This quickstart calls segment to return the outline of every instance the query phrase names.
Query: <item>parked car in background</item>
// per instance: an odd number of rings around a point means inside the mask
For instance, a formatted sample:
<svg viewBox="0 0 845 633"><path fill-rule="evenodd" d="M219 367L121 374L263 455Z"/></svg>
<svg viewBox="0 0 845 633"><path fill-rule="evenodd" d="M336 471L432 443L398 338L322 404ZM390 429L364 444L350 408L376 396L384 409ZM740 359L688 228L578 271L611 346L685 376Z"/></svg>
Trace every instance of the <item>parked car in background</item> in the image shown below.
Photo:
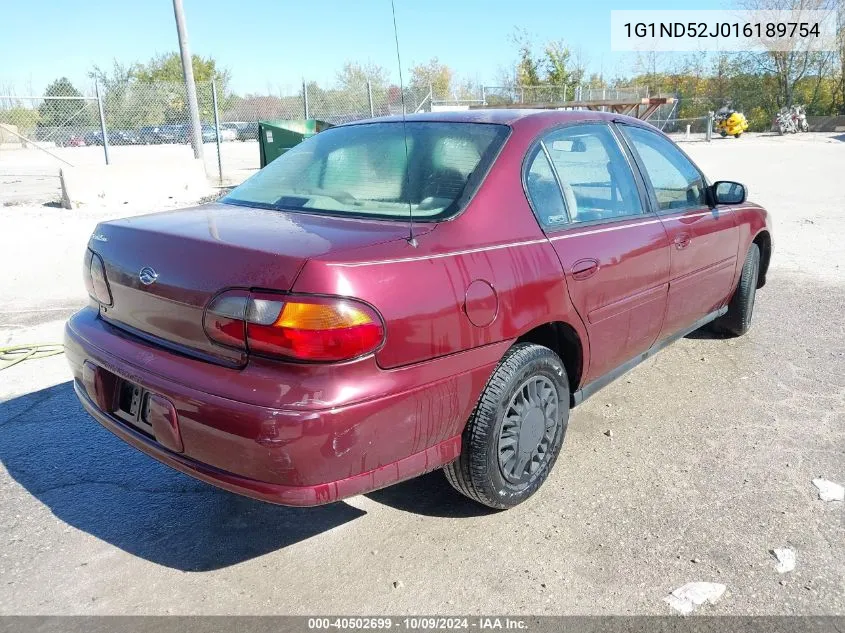
<svg viewBox="0 0 845 633"><path fill-rule="evenodd" d="M215 127L209 124L201 124L201 135L203 143L211 143L216 142L217 138L217 132ZM186 126L186 133L190 135L190 126ZM223 139L222 132L221 134L221 142Z"/></svg>
<svg viewBox="0 0 845 633"><path fill-rule="evenodd" d="M166 129L164 133L172 136L174 140L168 142L184 143L189 144L191 141L191 126L187 124L178 124L170 126L164 126ZM215 127L209 124L201 124L200 129L201 138L203 143L216 143L217 135ZM225 140L225 137L221 130L221 141Z"/></svg>
<svg viewBox="0 0 845 633"><path fill-rule="evenodd" d="M220 142L227 142L237 140L237 131L228 126L227 128L225 124L220 124ZM203 125L203 130L205 134L206 127L210 129L212 141L216 140L216 130L215 125Z"/></svg>
<svg viewBox="0 0 845 633"><path fill-rule="evenodd" d="M101 223L89 243L84 266L90 304L67 322L64 345L78 396L87 411L114 434L169 466L231 491L282 505L311 506L362 493L442 467L455 489L486 506L509 509L536 493L560 455L571 408L677 339L706 326L735 337L750 330L757 289L764 287L773 248L768 212L748 200L740 182L711 182L669 137L642 121L615 114L584 111L479 110L392 117L330 128L295 146L217 202L189 209Z"/></svg>
<svg viewBox="0 0 845 633"><path fill-rule="evenodd" d="M138 133L139 141L143 144L157 144L165 142L164 137L161 132L161 126L145 126L140 128Z"/></svg>
<svg viewBox="0 0 845 633"><path fill-rule="evenodd" d="M131 145L140 144L139 134L132 130L108 130L108 138L110 143L116 145Z"/></svg>
<svg viewBox="0 0 845 633"><path fill-rule="evenodd" d="M221 141L233 141L238 140L239 137L237 124L233 123L220 123L221 137Z"/></svg>
<svg viewBox="0 0 845 633"><path fill-rule="evenodd" d="M168 124L160 127L159 130L159 135L162 143L188 143L188 130L186 125L180 124Z"/></svg>
<svg viewBox="0 0 845 633"><path fill-rule="evenodd" d="M102 132L98 131L89 132L84 135L85 145L103 145L103 139Z"/></svg>
<svg viewBox="0 0 845 633"><path fill-rule="evenodd" d="M257 140L258 136L258 122L248 122L239 129L239 140L245 141L248 140Z"/></svg>
<svg viewBox="0 0 845 633"><path fill-rule="evenodd" d="M75 147L83 147L87 145L84 135L75 134L71 134L60 139L56 141L56 146Z"/></svg>
<svg viewBox="0 0 845 633"><path fill-rule="evenodd" d="M35 140L42 143L53 143L57 147L74 147L85 146L85 135L77 132L72 129L62 128L36 128L33 135Z"/></svg>
<svg viewBox="0 0 845 633"><path fill-rule="evenodd" d="M130 130L108 130L107 134L109 145L130 145L139 144L141 141L138 133ZM100 130L87 133L85 139L87 145L103 145L103 134Z"/></svg>
<svg viewBox="0 0 845 633"><path fill-rule="evenodd" d="M148 144L184 144L190 142L190 127L185 124L166 124L158 126L147 126L140 129L139 134L141 142ZM213 126L203 125L202 129L203 142L213 142L216 137Z"/></svg>
<svg viewBox="0 0 845 633"><path fill-rule="evenodd" d="M258 126L257 122L249 122L237 121L235 122L229 122L221 124L221 127L234 130L237 136L237 140L253 140L257 139L257 132Z"/></svg>

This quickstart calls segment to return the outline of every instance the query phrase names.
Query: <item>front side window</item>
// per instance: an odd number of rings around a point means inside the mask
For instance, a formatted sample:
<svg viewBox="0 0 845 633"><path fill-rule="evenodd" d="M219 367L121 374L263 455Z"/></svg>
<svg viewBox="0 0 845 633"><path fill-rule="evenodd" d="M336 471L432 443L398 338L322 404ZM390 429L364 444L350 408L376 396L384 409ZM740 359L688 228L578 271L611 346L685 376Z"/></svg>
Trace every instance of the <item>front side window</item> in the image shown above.
<svg viewBox="0 0 845 633"><path fill-rule="evenodd" d="M696 168L673 143L657 133L635 126L621 125L621 129L638 154L643 165L655 195L659 210L671 212L705 206L705 183L700 173Z"/></svg>
<svg viewBox="0 0 845 633"><path fill-rule="evenodd" d="M532 201L544 225L551 228L565 221L574 223L616 219L643 214L643 208L631 168L618 142L606 124L584 124L565 127L543 136L541 148L530 167L527 176L527 185ZM549 190L549 182L560 185L565 211L561 213L559 198ZM546 152L551 162L550 166L545 157Z"/></svg>
<svg viewBox="0 0 845 633"><path fill-rule="evenodd" d="M348 215L406 219L410 209L415 219L441 219L456 214L477 188L508 134L506 125L436 122L388 122L345 126L329 129L293 147L222 199L226 203L284 210L318 212L341 216Z"/></svg>

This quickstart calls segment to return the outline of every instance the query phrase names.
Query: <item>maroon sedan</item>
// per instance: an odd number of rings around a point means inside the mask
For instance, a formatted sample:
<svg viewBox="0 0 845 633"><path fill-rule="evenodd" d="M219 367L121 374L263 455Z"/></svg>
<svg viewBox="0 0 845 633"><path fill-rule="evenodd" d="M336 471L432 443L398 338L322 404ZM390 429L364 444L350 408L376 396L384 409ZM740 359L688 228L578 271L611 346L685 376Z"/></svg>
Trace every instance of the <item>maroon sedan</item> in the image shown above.
<svg viewBox="0 0 845 633"><path fill-rule="evenodd" d="M561 450L570 408L671 342L705 325L735 336L748 331L757 289L764 285L773 246L767 211L747 201L745 187L733 182L710 183L692 161L663 134L639 120L604 113L484 110L365 121L329 129L295 147L216 203L100 224L91 239L83 268L92 302L66 324L66 348L79 398L89 413L116 435L165 464L227 490L279 504L305 506L331 502L442 468L455 489L495 509L511 507L530 497L546 479Z"/></svg>

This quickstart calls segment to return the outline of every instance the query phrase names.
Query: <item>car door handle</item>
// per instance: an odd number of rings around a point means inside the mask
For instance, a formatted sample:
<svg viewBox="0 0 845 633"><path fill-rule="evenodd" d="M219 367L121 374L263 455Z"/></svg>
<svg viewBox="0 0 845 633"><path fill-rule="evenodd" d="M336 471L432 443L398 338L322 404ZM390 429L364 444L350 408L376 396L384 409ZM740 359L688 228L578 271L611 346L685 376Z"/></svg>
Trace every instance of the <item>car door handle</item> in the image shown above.
<svg viewBox="0 0 845 633"><path fill-rule="evenodd" d="M574 280L583 280L588 278L595 274L599 269L599 263L596 259L587 258L578 261L574 263L571 269L571 273Z"/></svg>
<svg viewBox="0 0 845 633"><path fill-rule="evenodd" d="M691 242L691 238L689 234L685 233L679 233L674 239L674 243L676 248L680 250L688 247Z"/></svg>

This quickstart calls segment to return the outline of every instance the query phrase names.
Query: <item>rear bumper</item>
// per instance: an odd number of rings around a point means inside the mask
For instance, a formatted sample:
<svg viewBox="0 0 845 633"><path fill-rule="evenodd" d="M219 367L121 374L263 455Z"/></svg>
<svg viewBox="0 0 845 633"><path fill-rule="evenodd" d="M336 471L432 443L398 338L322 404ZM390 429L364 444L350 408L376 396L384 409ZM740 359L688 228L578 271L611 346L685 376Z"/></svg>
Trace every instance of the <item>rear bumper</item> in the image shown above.
<svg viewBox="0 0 845 633"><path fill-rule="evenodd" d="M169 451L153 440L123 424L118 419L103 413L91 400L77 379L74 383L75 391L86 411L106 428L129 444L166 465L193 477L228 491L275 504L303 507L321 505L374 490L421 474L447 464L458 457L461 445L460 436L449 439L425 450L374 470L327 483L307 486L292 486L259 481L218 469L180 454Z"/></svg>
<svg viewBox="0 0 845 633"><path fill-rule="evenodd" d="M246 401L251 395L246 388L242 399L214 394L196 375L204 364L218 381L223 371L238 374L236 384L244 384L248 370L225 369L181 357L121 333L97 318L95 310L87 309L75 314L67 324L65 338L66 354L73 373L76 393L89 414L121 439L167 465L226 490L274 503L296 506L318 505L377 489L446 465L459 455L461 430L507 342L400 370L384 371L370 360L371 381L362 380L362 367L338 368L334 374L319 373L316 379L342 381L345 370L353 373L358 401L332 406L263 406ZM175 408L184 451L178 454L100 407L84 385L81 368L86 361L121 379L129 381L170 400ZM279 384L282 393L287 379L284 364L279 367ZM397 391L373 395L387 383ZM313 383L310 387L317 394L321 386ZM300 369L294 378L303 380ZM404 390L399 385L415 385Z"/></svg>

